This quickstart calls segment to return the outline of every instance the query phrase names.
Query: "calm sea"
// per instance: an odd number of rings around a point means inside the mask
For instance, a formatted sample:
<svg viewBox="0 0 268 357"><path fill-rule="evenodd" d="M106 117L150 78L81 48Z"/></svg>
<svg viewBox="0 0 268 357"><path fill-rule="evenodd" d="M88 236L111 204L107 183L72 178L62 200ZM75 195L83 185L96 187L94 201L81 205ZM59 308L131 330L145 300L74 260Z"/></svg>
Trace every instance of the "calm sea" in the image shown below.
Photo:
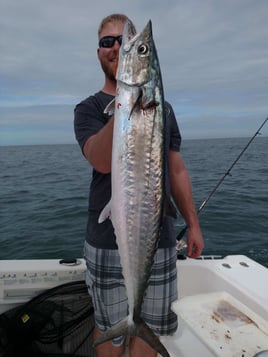
<svg viewBox="0 0 268 357"><path fill-rule="evenodd" d="M20 146L0 147L0 259L22 259L65 258L81 257L86 229L88 190L91 173L90 167L82 156L78 145L46 145L44 146ZM268 267L268 137L256 137L252 143L231 171L232 176L227 176L199 214L200 221L206 245L204 254L214 255L245 254ZM182 147L182 152L191 177L197 209L215 187L250 139L248 138L230 139L184 140ZM179 218L176 222L176 232L180 231L184 222Z"/></svg>

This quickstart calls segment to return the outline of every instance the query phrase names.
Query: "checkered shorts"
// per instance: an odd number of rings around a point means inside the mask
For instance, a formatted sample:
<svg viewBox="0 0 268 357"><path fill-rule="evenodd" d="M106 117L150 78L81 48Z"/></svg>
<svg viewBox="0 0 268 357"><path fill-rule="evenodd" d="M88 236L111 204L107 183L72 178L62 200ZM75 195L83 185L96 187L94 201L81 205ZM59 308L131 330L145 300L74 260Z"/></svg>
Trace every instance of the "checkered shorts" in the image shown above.
<svg viewBox="0 0 268 357"><path fill-rule="evenodd" d="M123 319L128 315L128 306L126 292L123 279L118 250L111 250L94 248L86 242L84 254L87 265L86 281L90 295L92 296L94 308L96 325L100 331L104 331L117 323ZM177 299L177 287L176 252L175 248L157 249L148 288L147 288L143 303L141 317L154 332L157 335L169 335L174 333L177 328L177 317L175 313L171 311L171 303ZM114 345L119 345L123 342L123 337L113 340Z"/></svg>

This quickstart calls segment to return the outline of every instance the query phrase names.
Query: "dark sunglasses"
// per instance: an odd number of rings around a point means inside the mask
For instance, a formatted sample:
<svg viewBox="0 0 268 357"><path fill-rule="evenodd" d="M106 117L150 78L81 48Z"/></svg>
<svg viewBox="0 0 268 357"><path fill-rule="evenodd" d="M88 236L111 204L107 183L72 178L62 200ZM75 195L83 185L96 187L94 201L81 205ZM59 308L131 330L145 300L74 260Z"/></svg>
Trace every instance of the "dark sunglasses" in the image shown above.
<svg viewBox="0 0 268 357"><path fill-rule="evenodd" d="M106 36L102 37L99 41L99 47L108 48L114 47L115 41L119 41L118 42L121 47L122 41L122 35L118 36Z"/></svg>

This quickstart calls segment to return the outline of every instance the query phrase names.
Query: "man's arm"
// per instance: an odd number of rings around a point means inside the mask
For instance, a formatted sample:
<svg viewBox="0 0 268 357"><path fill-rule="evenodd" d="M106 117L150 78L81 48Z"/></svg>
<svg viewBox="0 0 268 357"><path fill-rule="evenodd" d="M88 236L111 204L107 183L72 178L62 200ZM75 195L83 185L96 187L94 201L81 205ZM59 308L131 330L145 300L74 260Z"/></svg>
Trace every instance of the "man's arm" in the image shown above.
<svg viewBox="0 0 268 357"><path fill-rule="evenodd" d="M179 210L187 224L189 228L187 239L187 257L194 258L199 257L204 247L204 244L195 206L193 199L192 190L191 184L188 172L185 166L184 162L180 153L176 151L169 150L169 169L170 177L171 193L174 200Z"/></svg>
<svg viewBox="0 0 268 357"><path fill-rule="evenodd" d="M113 135L113 131L114 117L111 117L106 125L96 134L89 137L85 143L83 149L83 153L86 158L89 162L98 172L106 174L111 172L112 148Z"/></svg>

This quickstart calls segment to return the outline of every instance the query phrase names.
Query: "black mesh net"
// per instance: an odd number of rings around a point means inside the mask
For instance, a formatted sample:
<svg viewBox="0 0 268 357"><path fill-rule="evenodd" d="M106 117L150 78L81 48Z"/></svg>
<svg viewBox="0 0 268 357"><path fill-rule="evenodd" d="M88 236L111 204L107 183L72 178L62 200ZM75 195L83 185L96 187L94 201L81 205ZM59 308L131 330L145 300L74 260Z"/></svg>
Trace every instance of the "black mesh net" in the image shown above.
<svg viewBox="0 0 268 357"><path fill-rule="evenodd" d="M51 289L47 290L23 305L12 309L0 315L0 357L16 357L24 355L28 357L57 356L66 356L95 357L93 345L94 312L91 299L89 295L84 281L78 281L61 285Z"/></svg>

